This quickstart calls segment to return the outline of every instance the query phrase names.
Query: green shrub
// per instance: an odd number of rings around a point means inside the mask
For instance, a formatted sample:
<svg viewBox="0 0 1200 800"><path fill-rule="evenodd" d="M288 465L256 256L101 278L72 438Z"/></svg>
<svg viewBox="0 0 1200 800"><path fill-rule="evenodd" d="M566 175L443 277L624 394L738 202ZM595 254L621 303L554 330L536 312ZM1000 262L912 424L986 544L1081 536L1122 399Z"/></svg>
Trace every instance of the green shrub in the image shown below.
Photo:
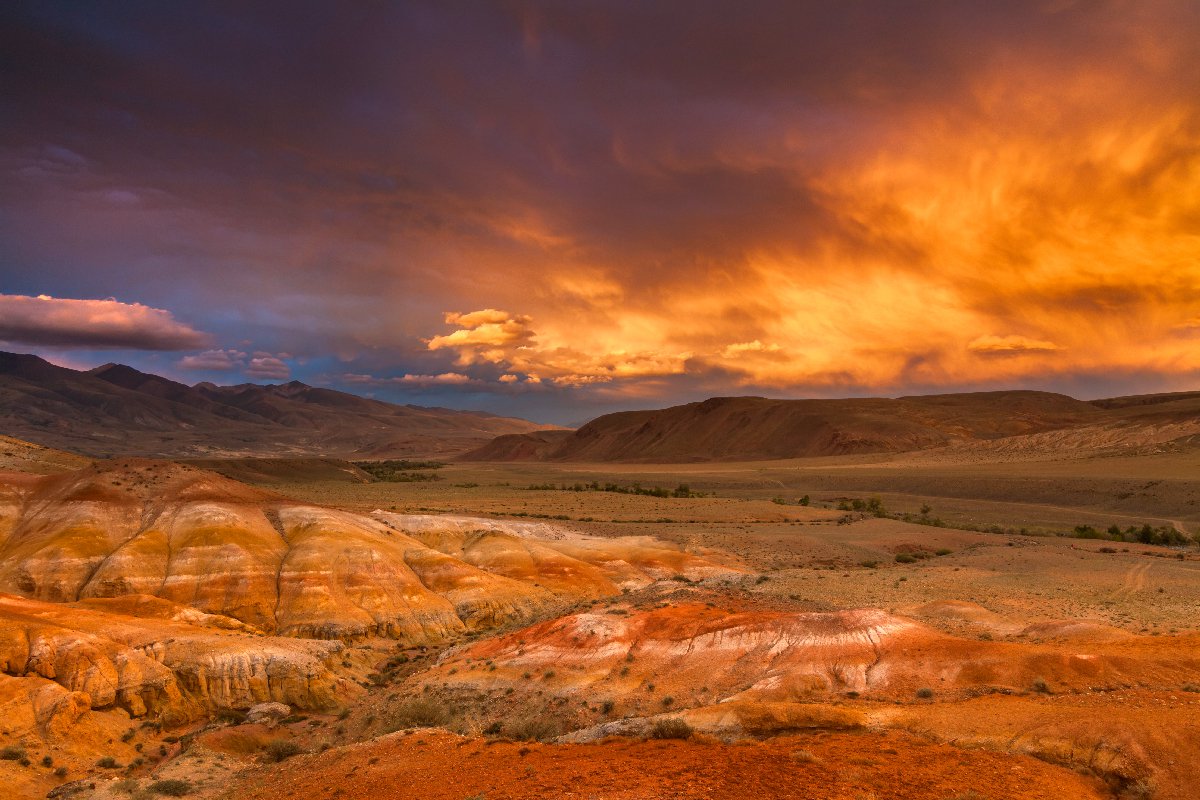
<svg viewBox="0 0 1200 800"><path fill-rule="evenodd" d="M649 730L649 737L655 739L676 739L685 740L690 738L694 732L691 726L683 720L678 718L657 720Z"/></svg>
<svg viewBox="0 0 1200 800"><path fill-rule="evenodd" d="M906 553L898 553L895 557L895 561L898 563L908 564L915 563L916 559L912 554Z"/></svg>
<svg viewBox="0 0 1200 800"><path fill-rule="evenodd" d="M120 767L120 765L112 756L106 756L101 758L96 762L96 766L108 769L115 769Z"/></svg>
<svg viewBox="0 0 1200 800"><path fill-rule="evenodd" d="M918 698L925 699L929 699L933 697L934 693L932 689L928 687L922 687L917 690L915 694Z"/></svg>

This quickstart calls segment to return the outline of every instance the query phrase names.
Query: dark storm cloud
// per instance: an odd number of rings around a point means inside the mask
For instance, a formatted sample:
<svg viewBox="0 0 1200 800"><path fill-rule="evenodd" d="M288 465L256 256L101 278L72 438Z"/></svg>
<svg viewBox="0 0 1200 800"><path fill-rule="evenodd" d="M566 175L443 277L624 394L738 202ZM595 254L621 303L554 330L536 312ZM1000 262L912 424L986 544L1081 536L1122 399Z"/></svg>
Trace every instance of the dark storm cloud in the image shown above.
<svg viewBox="0 0 1200 800"><path fill-rule="evenodd" d="M221 352L287 351L331 374L364 375L397 392L407 376L471 375L416 383L511 390L530 373L575 391L680 393L764 386L797 388L1045 379L1071 360L1037 361L1048 349L1013 346L1008 359L978 358L996 350L971 343L1054 343L1088 370L1145 362L1159 335L1200 314L1185 296L1200 280L1184 234L1200 223L1200 201L1185 179L1200 159L1195 86L1200 85L1200 5L1185 3L1060 2L798 3L497 2L493 3L8 3L0 13L0 55L6 135L0 146L0 289L13 293L108 297L181 311L217 336ZM525 321L521 344L465 359L442 315L493 309ZM1137 309L1146 341L1107 340L1094 315L1123 297ZM1195 360L1175 349L1163 369L1186 373ZM190 368L225 366L197 353ZM282 377L287 363L255 368Z"/></svg>

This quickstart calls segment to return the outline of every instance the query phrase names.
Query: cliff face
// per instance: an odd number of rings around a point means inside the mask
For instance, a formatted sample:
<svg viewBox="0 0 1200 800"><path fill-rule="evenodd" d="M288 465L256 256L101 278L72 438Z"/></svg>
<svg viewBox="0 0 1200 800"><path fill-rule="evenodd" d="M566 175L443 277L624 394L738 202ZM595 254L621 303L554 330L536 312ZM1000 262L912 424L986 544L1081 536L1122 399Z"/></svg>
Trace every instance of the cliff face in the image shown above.
<svg viewBox="0 0 1200 800"><path fill-rule="evenodd" d="M0 488L0 591L54 604L143 594L235 621L265 633L325 639L385 636L413 644L442 641L467 632L531 618L540 611L582 599L606 596L678 573L698 577L727 573L732 569L666 544L646 539L597 540L560 528L459 517L407 516L378 512L368 516L298 503L192 467L150 461L102 462L76 472L42 479L14 478Z"/></svg>

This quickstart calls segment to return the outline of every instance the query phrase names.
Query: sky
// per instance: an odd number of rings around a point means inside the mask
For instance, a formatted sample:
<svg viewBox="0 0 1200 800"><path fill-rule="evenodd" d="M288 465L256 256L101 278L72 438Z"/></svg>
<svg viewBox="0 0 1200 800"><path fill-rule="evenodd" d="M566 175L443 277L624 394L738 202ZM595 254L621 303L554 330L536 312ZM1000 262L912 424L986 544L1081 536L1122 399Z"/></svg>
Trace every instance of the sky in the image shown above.
<svg viewBox="0 0 1200 800"><path fill-rule="evenodd" d="M189 383L304 382L405 403L479 409L572 425L615 409L659 407L719 395L829 397L1026 388L1090 397L1200 389L1200 4L1191 0L944 2L621 2L61 2L9 0L0 12L0 347L83 369L114 360Z"/></svg>

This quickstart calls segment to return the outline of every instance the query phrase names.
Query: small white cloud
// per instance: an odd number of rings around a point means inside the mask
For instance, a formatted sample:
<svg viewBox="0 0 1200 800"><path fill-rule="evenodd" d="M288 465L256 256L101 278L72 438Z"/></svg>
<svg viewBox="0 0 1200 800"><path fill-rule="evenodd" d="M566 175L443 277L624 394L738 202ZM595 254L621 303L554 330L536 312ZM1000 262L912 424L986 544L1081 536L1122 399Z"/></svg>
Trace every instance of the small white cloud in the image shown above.
<svg viewBox="0 0 1200 800"><path fill-rule="evenodd" d="M286 380L290 375L290 367L282 360L269 354L258 352L251 358L244 372L248 377L270 380Z"/></svg>
<svg viewBox="0 0 1200 800"><path fill-rule="evenodd" d="M392 379L400 383L423 385L462 385L472 382L471 378L465 374L447 372L435 375L407 374L397 379Z"/></svg>

